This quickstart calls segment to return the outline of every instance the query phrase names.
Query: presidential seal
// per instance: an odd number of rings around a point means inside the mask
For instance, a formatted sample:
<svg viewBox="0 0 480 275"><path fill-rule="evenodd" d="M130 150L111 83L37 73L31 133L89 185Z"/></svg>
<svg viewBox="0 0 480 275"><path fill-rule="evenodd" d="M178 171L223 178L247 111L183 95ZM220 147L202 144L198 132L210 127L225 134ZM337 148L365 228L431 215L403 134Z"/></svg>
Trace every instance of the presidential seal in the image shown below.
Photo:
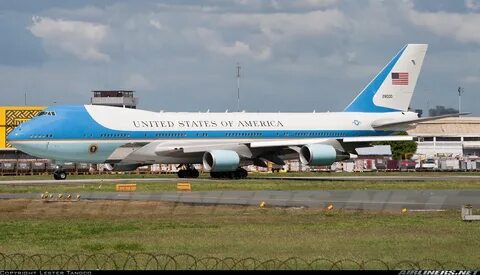
<svg viewBox="0 0 480 275"><path fill-rule="evenodd" d="M95 154L98 149L98 146L94 144L92 144L91 146L90 144L89 151L89 152L93 154L94 152Z"/></svg>

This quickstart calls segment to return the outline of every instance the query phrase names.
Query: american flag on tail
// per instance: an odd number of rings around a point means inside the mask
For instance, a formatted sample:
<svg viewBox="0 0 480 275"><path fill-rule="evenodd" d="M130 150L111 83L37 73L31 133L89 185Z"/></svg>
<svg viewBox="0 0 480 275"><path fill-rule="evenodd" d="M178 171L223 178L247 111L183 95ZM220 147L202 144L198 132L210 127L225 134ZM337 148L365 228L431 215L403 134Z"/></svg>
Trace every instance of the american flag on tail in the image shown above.
<svg viewBox="0 0 480 275"><path fill-rule="evenodd" d="M408 85L408 72L394 72L396 73L391 73L392 83L392 85Z"/></svg>

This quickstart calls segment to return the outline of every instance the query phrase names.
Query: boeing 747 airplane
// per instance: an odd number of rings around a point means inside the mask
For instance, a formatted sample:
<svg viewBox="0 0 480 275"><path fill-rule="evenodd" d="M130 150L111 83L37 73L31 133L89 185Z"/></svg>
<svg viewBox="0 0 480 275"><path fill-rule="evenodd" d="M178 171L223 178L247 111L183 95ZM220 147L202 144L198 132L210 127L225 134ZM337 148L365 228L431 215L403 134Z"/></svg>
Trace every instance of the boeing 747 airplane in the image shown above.
<svg viewBox="0 0 480 275"><path fill-rule="evenodd" d="M267 167L267 161L282 165L286 159L299 159L305 165L329 165L336 161L348 159L356 148L368 146L372 141L412 140L410 136L391 136L396 132L405 130L420 121L436 119L447 116L420 118L417 113L409 111L409 106L427 49L427 44L407 44L394 57L342 112L312 113L247 113L243 112L219 113L156 112L134 109L94 105L64 106L52 106L39 113L36 117L20 125L9 134L8 142L18 149L33 156L50 159L59 164L54 173L54 179L65 179L67 174L60 164L67 162L108 163L115 170L134 170L140 166L157 163L168 164L179 164L182 168L177 175L182 178L197 178L199 173L192 164L203 164L204 169L214 178L245 178L248 174L242 166L252 164Z"/></svg>

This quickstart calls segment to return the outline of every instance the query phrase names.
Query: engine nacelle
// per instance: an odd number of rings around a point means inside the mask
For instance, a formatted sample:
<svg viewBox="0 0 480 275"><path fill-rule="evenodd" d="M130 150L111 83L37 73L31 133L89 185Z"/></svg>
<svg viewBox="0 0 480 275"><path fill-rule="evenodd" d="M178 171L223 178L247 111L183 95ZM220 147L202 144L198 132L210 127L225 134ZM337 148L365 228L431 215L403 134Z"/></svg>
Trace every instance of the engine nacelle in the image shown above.
<svg viewBox="0 0 480 275"><path fill-rule="evenodd" d="M306 145L301 148L299 156L302 164L315 166L318 165L330 165L337 161L341 160L348 159L348 157L337 153L336 149L333 146L324 144L309 144L311 145Z"/></svg>
<svg viewBox="0 0 480 275"><path fill-rule="evenodd" d="M205 152L203 156L203 165L205 169L211 172L224 172L235 171L239 166L240 162L240 158L238 154L234 151L228 150L210 150L212 151Z"/></svg>

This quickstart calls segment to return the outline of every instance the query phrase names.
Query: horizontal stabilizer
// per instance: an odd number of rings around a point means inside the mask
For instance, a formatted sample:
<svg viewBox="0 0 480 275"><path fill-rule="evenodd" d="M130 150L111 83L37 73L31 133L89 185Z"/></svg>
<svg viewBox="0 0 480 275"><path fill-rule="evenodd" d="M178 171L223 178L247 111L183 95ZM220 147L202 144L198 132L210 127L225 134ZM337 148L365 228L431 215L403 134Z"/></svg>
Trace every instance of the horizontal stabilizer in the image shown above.
<svg viewBox="0 0 480 275"><path fill-rule="evenodd" d="M383 120L378 122L374 122L372 123L372 127L378 130L379 129L391 127L396 126L406 125L420 122L429 121L445 118L452 117L456 117L464 115L468 115L471 113L457 113L453 114L449 114L437 116L420 118L411 120L388 121Z"/></svg>
<svg viewBox="0 0 480 275"><path fill-rule="evenodd" d="M368 142L387 141L409 141L413 140L413 136L366 136L364 137L352 137L344 138L343 141L345 143L364 142Z"/></svg>

